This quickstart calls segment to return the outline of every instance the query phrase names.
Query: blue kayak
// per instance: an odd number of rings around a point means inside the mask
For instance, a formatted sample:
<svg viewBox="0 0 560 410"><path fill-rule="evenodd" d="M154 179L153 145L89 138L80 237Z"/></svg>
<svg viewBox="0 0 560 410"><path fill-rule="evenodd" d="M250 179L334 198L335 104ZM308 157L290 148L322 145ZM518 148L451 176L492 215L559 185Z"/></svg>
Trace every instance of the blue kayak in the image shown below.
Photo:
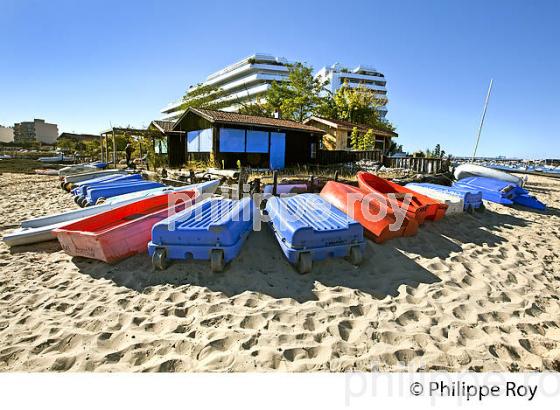
<svg viewBox="0 0 560 410"><path fill-rule="evenodd" d="M457 186L447 186L429 183L410 183L405 186L413 190L415 186L423 187L461 198L464 202L464 210L467 211L470 209L479 209L484 208L482 200L483 198L481 190L465 188Z"/></svg>
<svg viewBox="0 0 560 410"><path fill-rule="evenodd" d="M365 246L363 234L363 227L357 222L317 194L301 194L289 197L273 197L268 200L266 206L266 211L270 219L270 225L283 252L289 261L296 265L299 273L306 273L310 271L314 260L320 260L332 257L347 257L352 264L360 264Z"/></svg>
<svg viewBox="0 0 560 410"><path fill-rule="evenodd" d="M483 177L468 177L455 182L454 186L468 189L481 191L483 199L497 203L508 205L517 204L531 208L542 210L546 209L546 205L541 202L524 189L515 184L496 179Z"/></svg>
<svg viewBox="0 0 560 410"><path fill-rule="evenodd" d="M218 198L208 198L154 225L152 229L152 238L148 245L148 251L155 269L165 269L168 260L192 259L197 260L210 260L212 271L222 271L225 265L238 255L253 226L253 221L257 210L251 198L244 198L240 200L234 200Z"/></svg>
<svg viewBox="0 0 560 410"><path fill-rule="evenodd" d="M127 183L123 182L124 183L107 184L91 188L87 190L87 193L84 199L85 201L84 205L90 206L96 204L98 199L103 198L109 198L114 196L156 188L162 187L166 186L158 182L144 181L131 181Z"/></svg>

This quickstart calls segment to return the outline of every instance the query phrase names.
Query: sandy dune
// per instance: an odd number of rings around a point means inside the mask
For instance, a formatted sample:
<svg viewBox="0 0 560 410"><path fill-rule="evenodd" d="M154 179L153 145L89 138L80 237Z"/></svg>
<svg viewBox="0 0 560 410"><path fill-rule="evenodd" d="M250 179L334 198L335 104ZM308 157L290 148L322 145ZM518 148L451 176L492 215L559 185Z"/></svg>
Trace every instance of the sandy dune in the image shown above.
<svg viewBox="0 0 560 410"><path fill-rule="evenodd" d="M368 244L368 260L358 269L342 260L317 263L312 274L300 276L289 266L268 229L253 233L241 254L222 274L211 274L207 263L175 263L165 273L153 273L148 256L136 256L113 266L81 258L69 258L55 242L10 250L0 243L0 371L273 371L322 371L427 369L432 370L560 370L560 180L532 176L527 187L551 207L544 213L489 204L486 214L449 217L438 223L427 222L416 237L390 241L384 245ZM7 174L0 175L0 234L8 231L24 219L76 207L69 196L56 187L56 178Z"/></svg>

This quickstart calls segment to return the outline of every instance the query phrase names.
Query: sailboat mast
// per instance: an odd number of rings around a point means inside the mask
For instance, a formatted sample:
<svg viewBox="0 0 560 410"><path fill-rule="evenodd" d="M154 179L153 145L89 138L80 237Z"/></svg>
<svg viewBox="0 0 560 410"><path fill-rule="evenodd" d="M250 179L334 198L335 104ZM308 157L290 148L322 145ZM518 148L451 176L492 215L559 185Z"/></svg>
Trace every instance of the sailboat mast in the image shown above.
<svg viewBox="0 0 560 410"><path fill-rule="evenodd" d="M485 100L483 111L480 124L478 131L477 138L472 158L473 163L474 162L476 155L480 139L481 133L485 118L488 104L493 84L493 79L491 79L490 82L487 94Z"/></svg>

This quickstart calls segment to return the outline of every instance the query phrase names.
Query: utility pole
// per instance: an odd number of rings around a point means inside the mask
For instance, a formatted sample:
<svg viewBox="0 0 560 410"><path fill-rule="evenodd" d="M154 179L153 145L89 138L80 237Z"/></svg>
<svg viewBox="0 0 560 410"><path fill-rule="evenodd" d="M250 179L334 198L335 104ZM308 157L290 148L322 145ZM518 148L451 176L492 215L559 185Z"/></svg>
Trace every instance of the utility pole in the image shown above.
<svg viewBox="0 0 560 410"><path fill-rule="evenodd" d="M476 142L472 158L472 162L474 162L476 155L480 139L482 129L484 122L488 104L493 84L493 79L491 79L485 101L483 111L479 128Z"/></svg>

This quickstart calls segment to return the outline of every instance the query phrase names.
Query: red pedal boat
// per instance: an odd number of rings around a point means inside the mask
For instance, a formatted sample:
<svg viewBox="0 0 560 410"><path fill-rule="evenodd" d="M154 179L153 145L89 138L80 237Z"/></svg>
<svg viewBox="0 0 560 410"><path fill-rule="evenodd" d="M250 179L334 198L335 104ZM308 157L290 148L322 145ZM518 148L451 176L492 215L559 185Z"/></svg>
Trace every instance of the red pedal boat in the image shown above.
<svg viewBox="0 0 560 410"><path fill-rule="evenodd" d="M404 215L401 216L402 220L400 224L397 217L392 209L372 195L368 195L356 187L332 181L328 181L319 195L357 221L364 227L366 236L378 243L381 243L389 239L402 236L411 236L416 234L418 229L418 224L416 220Z"/></svg>
<svg viewBox="0 0 560 410"><path fill-rule="evenodd" d="M147 252L147 245L151 238L151 231L154 224L179 211L183 210L194 202L196 191L182 191L180 192L171 192L143 199L78 221L58 228L53 231L65 252L73 256L79 256L101 260L108 263L114 263L141 252Z"/></svg>
<svg viewBox="0 0 560 410"><path fill-rule="evenodd" d="M406 210L408 216L417 220L420 225L427 219L436 221L444 217L447 207L447 205L436 200L423 195L395 183L379 177L370 173L361 171L357 173L358 184L361 190L366 193L378 193L389 198L387 194L394 194L396 199L402 208L407 195L411 200Z"/></svg>

